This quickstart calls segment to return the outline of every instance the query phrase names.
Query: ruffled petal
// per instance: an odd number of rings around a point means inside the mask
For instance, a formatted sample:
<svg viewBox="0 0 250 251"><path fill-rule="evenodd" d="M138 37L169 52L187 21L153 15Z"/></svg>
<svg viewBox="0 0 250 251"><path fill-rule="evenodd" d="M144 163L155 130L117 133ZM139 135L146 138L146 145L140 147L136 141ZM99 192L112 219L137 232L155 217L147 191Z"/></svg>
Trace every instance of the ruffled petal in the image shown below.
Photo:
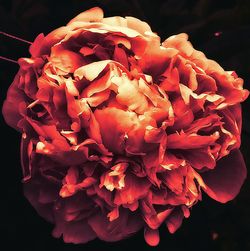
<svg viewBox="0 0 250 251"><path fill-rule="evenodd" d="M187 134L183 132L169 135L168 138L168 148L171 149L192 149L201 148L214 144L215 142L219 137L219 133L217 132L216 132L209 136L202 136L194 133L192 134Z"/></svg>
<svg viewBox="0 0 250 251"><path fill-rule="evenodd" d="M180 226L181 226L183 219L184 216L182 211L177 209L175 210L174 210L168 218L167 217L166 224L168 229L171 234L172 232L172 234L177 231Z"/></svg>
<svg viewBox="0 0 250 251"><path fill-rule="evenodd" d="M148 192L148 188L150 187L150 183L146 180L141 178L137 178L136 176L132 175L126 175L125 180L125 185L121 190L117 190L115 194L114 201L114 203L118 205L127 204L132 204L138 200L146 196Z"/></svg>

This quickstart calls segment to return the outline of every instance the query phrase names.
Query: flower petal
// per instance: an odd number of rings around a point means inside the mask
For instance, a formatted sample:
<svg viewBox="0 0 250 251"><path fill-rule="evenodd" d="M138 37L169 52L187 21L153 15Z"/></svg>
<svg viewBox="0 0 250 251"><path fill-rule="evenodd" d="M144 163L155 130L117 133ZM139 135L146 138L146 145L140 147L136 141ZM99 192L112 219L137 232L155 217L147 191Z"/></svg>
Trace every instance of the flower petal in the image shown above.
<svg viewBox="0 0 250 251"><path fill-rule="evenodd" d="M95 117L99 124L102 137L104 144L110 151L115 152L119 152L121 153L124 149L124 137L126 133L127 132L131 130L131 129L135 124L136 119L136 115L133 113L115 108L108 108L108 107L101 110L96 109L94 113ZM110 128L114 128L111 132Z"/></svg>
<svg viewBox="0 0 250 251"><path fill-rule="evenodd" d="M172 233L172 234L177 231L180 226L181 226L183 219L184 216L182 211L178 209L176 209L176 211L175 209L167 219L166 221L167 227L170 233Z"/></svg>
<svg viewBox="0 0 250 251"><path fill-rule="evenodd" d="M168 146L166 146L170 149L192 149L201 148L214 144L215 142L219 137L219 133L217 132L216 132L209 136L202 136L195 133L191 134L186 134L183 132L179 133L171 134L168 136Z"/></svg>
<svg viewBox="0 0 250 251"><path fill-rule="evenodd" d="M238 149L230 152L229 156L224 157L217 162L215 169L201 174L203 180L205 184L205 188L203 185L203 190L212 198L222 203L225 203L235 198L235 197L239 192L243 183L246 178L246 167L241 153Z"/></svg>
<svg viewBox="0 0 250 251"><path fill-rule="evenodd" d="M105 67L112 61L110 60L101 60L103 61L94 62L81 67L77 69L74 73L74 77L78 78L80 81L84 76L87 80L92 81L105 69Z"/></svg>
<svg viewBox="0 0 250 251"><path fill-rule="evenodd" d="M119 216L120 217L115 220L111 221L110 222L107 216L100 213L100 212L97 214L89 218L88 221L89 224L95 232L99 238L103 240L112 242L120 240L127 237L132 234L133 234L139 230L142 226L142 222L140 218L135 212L131 213L126 209L124 209L119 211Z"/></svg>
<svg viewBox="0 0 250 251"><path fill-rule="evenodd" d="M19 120L23 117L22 116L20 113L19 108L21 104L25 99L25 94L20 91L17 86L18 84L19 75L17 74L13 82L9 88L8 91L6 100L4 102L2 109L2 113L7 124L12 127L19 131L20 129L17 125Z"/></svg>
<svg viewBox="0 0 250 251"><path fill-rule="evenodd" d="M86 221L76 221L68 223L64 230L63 235L63 239L65 243L72 243L76 244L85 243L95 239L96 238L96 234L95 233L92 229L87 223Z"/></svg>
<svg viewBox="0 0 250 251"><path fill-rule="evenodd" d="M95 7L81 13L71 20L67 25L69 25L73 23L74 22L82 21L85 22L101 22L103 18L104 14L102 9L98 7Z"/></svg>
<svg viewBox="0 0 250 251"><path fill-rule="evenodd" d="M79 54L75 52L65 49L61 46L55 46L51 49L51 53L50 58L49 60L56 69L57 73L60 74L65 75L69 73L73 73L76 69L86 64L83 57Z"/></svg>
<svg viewBox="0 0 250 251"><path fill-rule="evenodd" d="M114 203L118 205L125 204L132 204L138 200L146 196L148 192L149 186L150 188L150 184L146 179L135 177L137 176L131 175L126 175L125 180L125 185L121 190L117 190L114 199Z"/></svg>
<svg viewBox="0 0 250 251"><path fill-rule="evenodd" d="M158 245L160 240L159 233L158 229L152 230L154 229L146 228L144 230L144 237L146 242L151 246L156 246Z"/></svg>

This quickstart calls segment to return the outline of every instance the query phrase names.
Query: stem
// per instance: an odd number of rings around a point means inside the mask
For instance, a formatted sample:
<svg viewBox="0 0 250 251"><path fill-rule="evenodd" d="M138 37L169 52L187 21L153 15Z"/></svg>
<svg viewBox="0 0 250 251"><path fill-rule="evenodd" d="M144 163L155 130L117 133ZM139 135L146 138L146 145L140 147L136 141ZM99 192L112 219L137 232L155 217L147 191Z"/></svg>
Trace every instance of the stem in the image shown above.
<svg viewBox="0 0 250 251"><path fill-rule="evenodd" d="M14 63L18 64L18 62L17 61L6 57L0 56L0 60L1 58L2 60Z"/></svg>
<svg viewBox="0 0 250 251"><path fill-rule="evenodd" d="M0 31L0 35L1 33L3 35L14 39L28 44L32 44L32 42L26 40L13 35L7 33L2 31Z"/></svg>

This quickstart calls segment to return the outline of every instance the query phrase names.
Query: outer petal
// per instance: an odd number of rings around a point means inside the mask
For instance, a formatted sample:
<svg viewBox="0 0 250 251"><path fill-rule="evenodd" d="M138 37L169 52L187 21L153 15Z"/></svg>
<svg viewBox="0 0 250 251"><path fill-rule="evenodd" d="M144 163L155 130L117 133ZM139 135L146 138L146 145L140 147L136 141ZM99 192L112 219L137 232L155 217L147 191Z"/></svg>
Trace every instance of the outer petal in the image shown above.
<svg viewBox="0 0 250 251"><path fill-rule="evenodd" d="M60 41L65 38L66 35L70 32L70 28L68 27L64 26L54 30L51 32L50 32L45 38L43 34L39 34L31 45L29 50L33 58L34 57L38 57L42 55L48 55L52 46Z"/></svg>
<svg viewBox="0 0 250 251"><path fill-rule="evenodd" d="M90 241L96 238L96 234L95 233L88 224L85 220L70 222L65 222L61 220L63 222L58 223L53 231L53 236L57 238L61 236L62 233L63 235L63 239L65 243L72 243L76 244L85 243Z"/></svg>
<svg viewBox="0 0 250 251"><path fill-rule="evenodd" d="M119 218L110 222L108 218L99 212L99 213L89 219L88 222L89 224L96 233L99 238L106 241L110 241L111 242L120 240L127 237L132 234L137 232L142 226L142 221L139 216L135 214L137 213L130 214L129 215L127 210L122 210L119 215L120 215Z"/></svg>
<svg viewBox="0 0 250 251"><path fill-rule="evenodd" d="M179 133L177 133L169 135L168 138L168 148L171 149L194 149L201 148L214 144L215 142L219 137L219 133L217 132L216 132L209 136L202 136L194 133L192 134L186 134L183 132Z"/></svg>
<svg viewBox="0 0 250 251"><path fill-rule="evenodd" d="M19 78L20 78L19 74L17 74L13 82L8 91L7 97L3 105L2 110L3 115L5 120L7 124L17 130L21 130L17 127L18 122L22 117L19 111L19 107L22 102L24 102L25 98L25 94L21 92L22 91L17 88Z"/></svg>
<svg viewBox="0 0 250 251"><path fill-rule="evenodd" d="M79 22L77 21L86 22L98 22L102 21L104 14L102 9L98 7L95 7L81 13L71 20L67 25L69 25L73 23L74 22Z"/></svg>
<svg viewBox="0 0 250 251"><path fill-rule="evenodd" d="M149 228L145 228L144 233L144 237L146 242L151 246L156 246L158 245L160 240L159 236L159 232L158 229L154 230Z"/></svg>
<svg viewBox="0 0 250 251"><path fill-rule="evenodd" d="M227 156L218 161L216 166L214 170L206 172L201 175L205 184L204 191L212 198L222 203L225 203L235 198L235 197L239 192L244 181L246 177L247 173L246 167L241 152L238 150L234 150Z"/></svg>

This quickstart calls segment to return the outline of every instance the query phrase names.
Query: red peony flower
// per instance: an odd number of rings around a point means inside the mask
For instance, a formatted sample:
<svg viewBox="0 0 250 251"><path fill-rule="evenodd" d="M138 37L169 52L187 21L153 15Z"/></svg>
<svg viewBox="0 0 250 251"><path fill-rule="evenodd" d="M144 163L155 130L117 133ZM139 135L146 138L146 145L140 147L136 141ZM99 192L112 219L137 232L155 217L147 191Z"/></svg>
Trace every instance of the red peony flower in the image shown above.
<svg viewBox="0 0 250 251"><path fill-rule="evenodd" d="M171 36L161 44L160 39L150 28L148 24L133 17L115 17L103 18L103 11L97 7L79 14L65 26L55 30L46 36L41 33L30 47L31 58L19 58L20 69L10 87L3 108L3 112L6 122L11 126L22 133L21 151L24 189L25 195L41 216L55 224L53 236L58 237L63 236L64 242L85 243L97 237L106 241L118 241L131 235L143 228L146 242L153 246L159 243L158 227L165 222L170 233L174 233L180 226L184 217L189 217L189 209L202 198L202 190L215 200L224 203L233 199L238 193L246 176L246 168L240 152L241 116L240 103L248 97L248 91L242 89L243 81L233 72L225 71L214 61L207 59L203 53L194 49L185 34Z"/></svg>

